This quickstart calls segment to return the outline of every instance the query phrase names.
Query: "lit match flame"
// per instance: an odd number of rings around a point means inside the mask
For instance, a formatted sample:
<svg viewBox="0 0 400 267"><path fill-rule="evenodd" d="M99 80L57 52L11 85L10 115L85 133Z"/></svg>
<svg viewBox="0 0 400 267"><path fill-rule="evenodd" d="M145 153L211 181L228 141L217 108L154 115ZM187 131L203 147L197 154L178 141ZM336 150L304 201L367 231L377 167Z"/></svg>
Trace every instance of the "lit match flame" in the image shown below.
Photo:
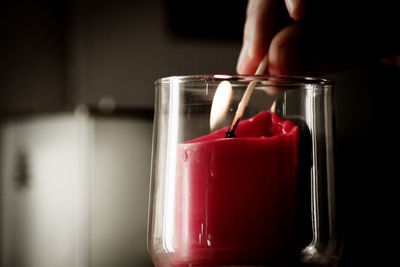
<svg viewBox="0 0 400 267"><path fill-rule="evenodd" d="M271 112L276 113L275 111L276 109L276 100L274 100L271 106L270 110Z"/></svg>
<svg viewBox="0 0 400 267"><path fill-rule="evenodd" d="M230 100L232 96L232 87L230 82L226 81L222 81L217 88L213 99L210 116L210 128L212 132L215 129L217 124L222 121L227 111L228 111Z"/></svg>

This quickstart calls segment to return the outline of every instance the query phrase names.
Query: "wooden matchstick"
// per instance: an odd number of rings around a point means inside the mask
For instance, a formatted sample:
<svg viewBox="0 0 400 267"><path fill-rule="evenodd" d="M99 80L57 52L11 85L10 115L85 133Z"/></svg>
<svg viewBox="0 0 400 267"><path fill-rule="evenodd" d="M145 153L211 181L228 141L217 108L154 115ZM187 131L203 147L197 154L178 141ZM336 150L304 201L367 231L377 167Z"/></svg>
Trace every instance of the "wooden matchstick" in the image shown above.
<svg viewBox="0 0 400 267"><path fill-rule="evenodd" d="M239 103L238 107L233 120L226 134L225 138L230 138L235 137L234 131L235 131L238 124L243 115L252 94L258 81L259 80L254 80L249 83L241 100ZM255 75L259 75L263 74L265 70L268 63L268 52L264 57L259 64L257 69L255 73Z"/></svg>

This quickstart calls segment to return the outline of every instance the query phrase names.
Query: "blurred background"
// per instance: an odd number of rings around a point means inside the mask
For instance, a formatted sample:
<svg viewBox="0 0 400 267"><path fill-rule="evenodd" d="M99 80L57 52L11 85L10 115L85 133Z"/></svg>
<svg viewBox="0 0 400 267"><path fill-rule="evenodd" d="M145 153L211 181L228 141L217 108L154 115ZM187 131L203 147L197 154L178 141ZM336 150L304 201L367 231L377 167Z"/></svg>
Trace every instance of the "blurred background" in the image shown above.
<svg viewBox="0 0 400 267"><path fill-rule="evenodd" d="M146 231L154 94L154 81L159 78L174 75L235 73L236 61L241 47L243 26L247 1L209 0L198 1L166 0L126 1L59 0L15 1L4 0L0 2L0 266L9 267L99 267L152 266L146 250ZM396 166L398 155L398 135L394 129L397 124L400 56L380 60L346 72L328 76L340 84L335 95L336 129L335 157L339 222L344 242L341 266L356 266L368 263L382 266L394 259L393 235L397 228L394 218L399 200L395 191Z"/></svg>

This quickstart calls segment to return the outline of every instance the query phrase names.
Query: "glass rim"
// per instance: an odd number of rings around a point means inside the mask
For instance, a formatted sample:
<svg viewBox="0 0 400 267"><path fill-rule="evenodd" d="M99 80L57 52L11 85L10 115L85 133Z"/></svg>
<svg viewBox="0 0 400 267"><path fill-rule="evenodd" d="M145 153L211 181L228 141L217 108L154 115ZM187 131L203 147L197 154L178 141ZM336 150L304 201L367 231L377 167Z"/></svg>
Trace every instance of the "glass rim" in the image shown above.
<svg viewBox="0 0 400 267"><path fill-rule="evenodd" d="M328 79L315 77L305 76L281 75L272 75L268 74L258 75L252 75L230 74L204 74L200 75L193 75L171 76L160 78L154 81L155 85L173 82L181 82L185 83L196 82L220 82L224 81L237 82L249 82L254 81L267 82L271 82L271 84L288 85L292 86L297 85L305 85L310 84L324 86L333 86L337 84L335 81Z"/></svg>

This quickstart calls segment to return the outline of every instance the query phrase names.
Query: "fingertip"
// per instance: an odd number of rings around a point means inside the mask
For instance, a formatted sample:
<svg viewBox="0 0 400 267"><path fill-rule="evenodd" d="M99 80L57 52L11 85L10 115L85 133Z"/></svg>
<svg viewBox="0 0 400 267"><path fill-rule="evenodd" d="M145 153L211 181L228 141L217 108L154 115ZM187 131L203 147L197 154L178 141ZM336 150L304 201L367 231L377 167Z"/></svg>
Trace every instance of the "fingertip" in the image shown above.
<svg viewBox="0 0 400 267"><path fill-rule="evenodd" d="M248 63L247 53L245 45L244 44L239 55L237 63L236 70L238 74L243 74L246 72Z"/></svg>
<svg viewBox="0 0 400 267"><path fill-rule="evenodd" d="M241 51L239 56L238 61L236 68L236 70L238 74L247 75L253 75L257 69L258 65L265 53L265 51L262 51L256 48L254 44L244 44Z"/></svg>
<svg viewBox="0 0 400 267"><path fill-rule="evenodd" d="M286 7L288 11L289 15L292 19L296 21L300 21L304 17L305 13L305 5L304 0L285 0Z"/></svg>
<svg viewBox="0 0 400 267"><path fill-rule="evenodd" d="M249 59L249 58L245 58L243 59L238 61L236 68L237 73L241 75L250 75L254 74L257 66L254 65L252 60Z"/></svg>
<svg viewBox="0 0 400 267"><path fill-rule="evenodd" d="M246 66L245 68L244 64L239 62L236 67L236 72L241 75L245 74L246 72Z"/></svg>
<svg viewBox="0 0 400 267"><path fill-rule="evenodd" d="M280 59L280 52L279 47L285 42L286 36L286 35L282 33L285 31L280 31L274 38L271 42L268 53L268 72L272 75L280 75L284 74L282 71Z"/></svg>
<svg viewBox="0 0 400 267"><path fill-rule="evenodd" d="M272 45L268 56L268 73L272 75L282 75L281 68L280 69L278 50L273 48L272 49Z"/></svg>

